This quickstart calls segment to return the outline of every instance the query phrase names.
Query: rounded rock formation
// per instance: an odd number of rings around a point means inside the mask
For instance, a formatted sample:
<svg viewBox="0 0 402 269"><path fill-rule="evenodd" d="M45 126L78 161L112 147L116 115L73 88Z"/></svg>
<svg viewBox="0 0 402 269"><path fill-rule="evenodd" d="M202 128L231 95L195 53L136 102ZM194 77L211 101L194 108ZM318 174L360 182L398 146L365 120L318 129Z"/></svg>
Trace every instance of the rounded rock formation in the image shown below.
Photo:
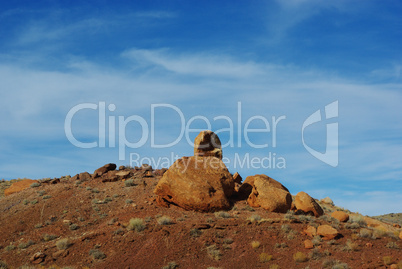
<svg viewBox="0 0 402 269"><path fill-rule="evenodd" d="M223 162L219 159L215 157L184 157L176 161L164 174L162 178L157 185L154 192L158 196L157 200L158 204L167 207L172 204L188 210L192 210L204 212L208 212L221 210L230 208L230 204L228 199L232 194L234 190L234 183L231 175Z"/></svg>
<svg viewBox="0 0 402 269"><path fill-rule="evenodd" d="M347 222L349 219L349 215L346 213L342 211L335 211L331 214L331 218L332 217L340 221L341 222Z"/></svg>
<svg viewBox="0 0 402 269"><path fill-rule="evenodd" d="M324 214L323 210L313 198L306 193L304 192L299 192L296 196L294 201L295 205L297 211L301 211L308 214L313 214L316 218Z"/></svg>
<svg viewBox="0 0 402 269"><path fill-rule="evenodd" d="M265 175L248 176L241 186L239 190L239 197L247 197L248 195L247 201L250 206L255 207L261 207L267 210L272 212L285 213L291 208L292 199L290 194L287 188L277 181Z"/></svg>
<svg viewBox="0 0 402 269"><path fill-rule="evenodd" d="M317 229L317 235L323 236L322 237L322 239L325 240L331 240L335 238L339 235L339 232L334 228L328 225L320 225Z"/></svg>
<svg viewBox="0 0 402 269"><path fill-rule="evenodd" d="M205 130L207 131L201 131L197 136L195 139L194 144L194 156L205 157L211 156L216 157L220 159L222 159L222 148L220 140L218 136L213 132L209 130Z"/></svg>

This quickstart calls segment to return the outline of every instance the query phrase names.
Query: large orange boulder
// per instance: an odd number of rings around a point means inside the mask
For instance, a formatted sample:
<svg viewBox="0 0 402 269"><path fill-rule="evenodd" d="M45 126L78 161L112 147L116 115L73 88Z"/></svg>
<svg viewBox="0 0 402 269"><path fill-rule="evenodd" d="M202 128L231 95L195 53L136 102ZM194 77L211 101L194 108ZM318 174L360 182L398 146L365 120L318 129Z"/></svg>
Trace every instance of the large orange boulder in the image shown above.
<svg viewBox="0 0 402 269"><path fill-rule="evenodd" d="M308 214L312 214L317 217L318 217L324 214L323 210L313 198L306 193L304 192L300 192L296 195L294 203L297 211L301 211Z"/></svg>
<svg viewBox="0 0 402 269"><path fill-rule="evenodd" d="M272 212L285 213L291 208L292 199L290 194L287 188L277 181L265 175L248 176L241 186L239 190L239 195L242 197L248 196L247 201L250 206L255 207L261 207L267 210Z"/></svg>
<svg viewBox="0 0 402 269"><path fill-rule="evenodd" d="M331 240L335 238L339 235L339 233L336 229L331 226L327 225L320 225L317 229L317 235L318 235L322 236L322 239L325 240Z"/></svg>
<svg viewBox="0 0 402 269"><path fill-rule="evenodd" d="M6 196L19 192L28 188L34 183L39 182L36 180L27 179L25 180L19 181L14 183L8 188L4 190L4 195Z"/></svg>
<svg viewBox="0 0 402 269"><path fill-rule="evenodd" d="M222 148L220 140L218 136L213 132L209 130L207 130L199 133L194 142L194 156L206 157L209 156L218 157L216 158L222 159Z"/></svg>
<svg viewBox="0 0 402 269"><path fill-rule="evenodd" d="M341 222L347 222L349 219L349 214L346 213L342 211L335 211L331 213L331 217L335 218L336 219Z"/></svg>
<svg viewBox="0 0 402 269"><path fill-rule="evenodd" d="M234 182L232 177L225 165L219 158L213 157L194 157L184 157L176 161L164 174L162 178L157 185L154 192L158 196L157 200L158 204L167 207L172 204L188 210L192 210L206 212L228 209L230 204L228 199L234 191Z"/></svg>
<svg viewBox="0 0 402 269"><path fill-rule="evenodd" d="M93 175L95 178L98 177L103 176L101 175L105 174L110 171L114 171L116 168L117 167L116 164L112 163L108 163L110 164L107 164L95 170Z"/></svg>

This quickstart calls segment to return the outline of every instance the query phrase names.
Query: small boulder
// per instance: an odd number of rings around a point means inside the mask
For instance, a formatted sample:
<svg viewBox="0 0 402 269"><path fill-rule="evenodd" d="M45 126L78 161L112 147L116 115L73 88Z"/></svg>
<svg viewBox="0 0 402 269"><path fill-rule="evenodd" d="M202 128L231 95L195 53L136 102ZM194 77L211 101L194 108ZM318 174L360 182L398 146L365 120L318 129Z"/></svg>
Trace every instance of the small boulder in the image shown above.
<svg viewBox="0 0 402 269"><path fill-rule="evenodd" d="M43 262L45 260L46 256L47 255L41 252L38 252L32 255L30 259L31 263L35 264L39 264Z"/></svg>
<svg viewBox="0 0 402 269"><path fill-rule="evenodd" d="M261 207L271 212L286 213L291 207L292 199L290 194L287 188L277 181L265 175L256 175L247 177L245 181L239 189L239 196L242 197L248 196L247 201L250 206L255 207Z"/></svg>
<svg viewBox="0 0 402 269"><path fill-rule="evenodd" d="M95 170L94 175L93 173L94 178L99 177L108 172L111 171L115 170L117 166L115 165L117 164L110 163L108 164L107 164Z"/></svg>
<svg viewBox="0 0 402 269"><path fill-rule="evenodd" d="M301 211L308 214L312 214L316 217L320 217L324 213L322 209L314 199L306 193L304 192L300 192L296 195L295 200L295 206L297 210L297 211Z"/></svg>
<svg viewBox="0 0 402 269"><path fill-rule="evenodd" d="M304 234L305 234L310 237L313 237L317 235L317 230L316 228L312 226L308 226L304 231L303 229Z"/></svg>
<svg viewBox="0 0 402 269"><path fill-rule="evenodd" d="M399 234L399 237L402 241L402 230Z"/></svg>
<svg viewBox="0 0 402 269"><path fill-rule="evenodd" d="M320 202L331 205L334 205L334 203L331 198L327 197L326 197L322 199L321 198Z"/></svg>
<svg viewBox="0 0 402 269"><path fill-rule="evenodd" d="M219 159L215 157L195 157L184 157L178 160L165 172L155 188L154 193L158 195L157 202L159 205L167 207L172 204L188 210L192 210L206 212L228 209L230 205L228 198L231 196L234 190L234 183L231 175L223 162Z"/></svg>
<svg viewBox="0 0 402 269"><path fill-rule="evenodd" d="M78 179L81 181L88 181L92 179L91 173L90 175L88 172L83 172L84 173L81 173L78 175Z"/></svg>
<svg viewBox="0 0 402 269"><path fill-rule="evenodd" d="M304 242L304 247L307 249L313 249L314 247L314 245L312 241L308 239L307 238Z"/></svg>
<svg viewBox="0 0 402 269"><path fill-rule="evenodd" d="M222 159L222 148L220 140L218 136L213 132L209 130L205 130L207 131L201 131L195 139L194 144L194 156L204 157L211 156L221 159Z"/></svg>
<svg viewBox="0 0 402 269"><path fill-rule="evenodd" d="M39 182L36 180L27 179L25 180L19 181L14 183L8 188L4 190L4 195L6 196L10 195L14 193L17 193L24 190L28 188L34 183Z"/></svg>
<svg viewBox="0 0 402 269"><path fill-rule="evenodd" d="M318 235L322 236L322 239L325 240L331 240L335 238L339 235L339 233L336 229L331 226L327 225L320 225L317 229L317 235Z"/></svg>
<svg viewBox="0 0 402 269"><path fill-rule="evenodd" d="M331 217L332 217L340 221L341 222L347 222L349 219L349 215L346 213L342 211L334 211L333 213L332 211Z"/></svg>

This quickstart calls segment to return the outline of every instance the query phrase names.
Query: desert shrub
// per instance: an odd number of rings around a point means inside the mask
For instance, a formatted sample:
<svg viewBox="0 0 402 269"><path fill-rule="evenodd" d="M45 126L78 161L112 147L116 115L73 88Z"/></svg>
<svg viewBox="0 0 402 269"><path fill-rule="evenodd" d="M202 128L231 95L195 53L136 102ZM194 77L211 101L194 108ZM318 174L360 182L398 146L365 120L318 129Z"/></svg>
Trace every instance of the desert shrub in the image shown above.
<svg viewBox="0 0 402 269"><path fill-rule="evenodd" d="M59 250L63 250L67 249L71 246L71 242L66 238L62 239L61 239L56 242L56 246Z"/></svg>
<svg viewBox="0 0 402 269"><path fill-rule="evenodd" d="M9 245L4 248L6 251L10 251L15 249L16 247L13 245L11 244Z"/></svg>
<svg viewBox="0 0 402 269"><path fill-rule="evenodd" d="M195 237L199 237L202 233L202 231L196 228L194 228L190 230L190 236Z"/></svg>
<svg viewBox="0 0 402 269"><path fill-rule="evenodd" d="M255 210L255 209L248 205L247 205L241 210L252 212L256 211Z"/></svg>
<svg viewBox="0 0 402 269"><path fill-rule="evenodd" d="M89 185L88 187L87 185L86 190L91 191L92 191L92 189Z"/></svg>
<svg viewBox="0 0 402 269"><path fill-rule="evenodd" d="M170 217L166 216L163 216L159 218L158 217L157 221L159 225L169 225L174 223L172 219Z"/></svg>
<svg viewBox="0 0 402 269"><path fill-rule="evenodd" d="M274 246L274 248L286 248L289 246L285 243L276 243Z"/></svg>
<svg viewBox="0 0 402 269"><path fill-rule="evenodd" d="M254 248L255 249L260 247L261 243L258 241L252 241L251 244L252 248Z"/></svg>
<svg viewBox="0 0 402 269"><path fill-rule="evenodd" d="M390 242L388 242L386 246L387 248L394 249L399 249L399 247L397 243L392 241Z"/></svg>
<svg viewBox="0 0 402 269"><path fill-rule="evenodd" d="M285 224L284 223L281 227L281 231L283 231L284 233L288 233L293 229L289 226L291 225Z"/></svg>
<svg viewBox="0 0 402 269"><path fill-rule="evenodd" d="M109 203L110 202L114 200L110 197L106 197L104 200L105 203Z"/></svg>
<svg viewBox="0 0 402 269"><path fill-rule="evenodd" d="M226 238L222 241L226 244L231 244L235 241L231 238Z"/></svg>
<svg viewBox="0 0 402 269"><path fill-rule="evenodd" d="M126 199L125 202L127 204L132 204L133 202L134 201L130 199Z"/></svg>
<svg viewBox="0 0 402 269"><path fill-rule="evenodd" d="M346 223L345 226L346 229L357 229L361 227L359 223Z"/></svg>
<svg viewBox="0 0 402 269"><path fill-rule="evenodd" d="M220 212L215 212L214 214L216 218L231 218L231 216L228 212L222 211L218 211Z"/></svg>
<svg viewBox="0 0 402 269"><path fill-rule="evenodd" d="M24 201L23 199L23 204L25 205L29 204L29 200L25 199Z"/></svg>
<svg viewBox="0 0 402 269"><path fill-rule="evenodd" d="M177 263L173 261L174 262L169 262L168 265L162 267L162 269L174 269L178 267L178 264Z"/></svg>
<svg viewBox="0 0 402 269"><path fill-rule="evenodd" d="M246 219L251 222L256 222L262 219L261 218L259 215L252 215Z"/></svg>
<svg viewBox="0 0 402 269"><path fill-rule="evenodd" d="M296 219L294 211L290 210L289 209L285 215L284 214L284 219L288 220L292 220Z"/></svg>
<svg viewBox="0 0 402 269"><path fill-rule="evenodd" d="M131 220L130 218L129 225L127 227L128 230L135 230L136 232L140 232L144 230L145 229L145 225L143 219L139 218L132 218Z"/></svg>
<svg viewBox="0 0 402 269"><path fill-rule="evenodd" d="M123 235L124 234L124 230L120 228L114 231L113 232L114 235Z"/></svg>
<svg viewBox="0 0 402 269"><path fill-rule="evenodd" d="M100 191L96 188L94 188L94 190L93 188L91 192L94 193L99 193Z"/></svg>
<svg viewBox="0 0 402 269"><path fill-rule="evenodd" d="M31 203L32 204L34 205L35 204L39 202L35 199L36 200L32 200Z"/></svg>
<svg viewBox="0 0 402 269"><path fill-rule="evenodd" d="M207 223L213 223L216 221L212 218L207 218L206 222L207 220Z"/></svg>
<svg viewBox="0 0 402 269"><path fill-rule="evenodd" d="M378 229L374 229L372 236L372 239L379 239L388 235L388 233L386 231Z"/></svg>
<svg viewBox="0 0 402 269"><path fill-rule="evenodd" d="M327 241L327 245L336 245L337 243L338 242L334 239L333 239L329 241Z"/></svg>
<svg viewBox="0 0 402 269"><path fill-rule="evenodd" d="M49 195L48 195L46 195L41 198L43 199L49 199L53 197Z"/></svg>
<svg viewBox="0 0 402 269"><path fill-rule="evenodd" d="M310 260L318 260L325 256L327 256L327 254L325 253L320 252L319 249L316 248L314 249L310 252L309 252L308 256Z"/></svg>
<svg viewBox="0 0 402 269"><path fill-rule="evenodd" d="M42 237L45 242L47 242L55 239L59 236L54 235L44 234Z"/></svg>
<svg viewBox="0 0 402 269"><path fill-rule="evenodd" d="M0 260L0 269L8 269L8 265L4 262Z"/></svg>
<svg viewBox="0 0 402 269"><path fill-rule="evenodd" d="M345 263L343 263L337 260L325 260L322 264L322 268L339 269L349 269L349 266Z"/></svg>
<svg viewBox="0 0 402 269"><path fill-rule="evenodd" d="M45 190L40 190L37 192L39 196L43 196L46 192Z"/></svg>
<svg viewBox="0 0 402 269"><path fill-rule="evenodd" d="M359 236L363 238L371 238L372 236L372 231L368 229L364 228L362 228L359 233Z"/></svg>
<svg viewBox="0 0 402 269"><path fill-rule="evenodd" d="M134 183L134 179L129 179L124 182L125 186L125 187L129 187L136 186L135 181Z"/></svg>
<svg viewBox="0 0 402 269"><path fill-rule="evenodd" d="M320 236L316 235L312 240L313 245L316 246L320 245L322 241L322 238Z"/></svg>
<svg viewBox="0 0 402 269"><path fill-rule="evenodd" d="M349 238L346 242L345 246L341 249L344 251L357 251L358 249L358 245L350 240Z"/></svg>
<svg viewBox="0 0 402 269"><path fill-rule="evenodd" d="M259 256L259 261L263 263L267 262L272 260L273 256L266 253L261 253Z"/></svg>
<svg viewBox="0 0 402 269"><path fill-rule="evenodd" d="M75 224L71 224L69 227L70 230L75 230L79 229L79 226Z"/></svg>
<svg viewBox="0 0 402 269"><path fill-rule="evenodd" d="M38 229L43 227L43 224L41 223L39 223L35 225L34 228Z"/></svg>
<svg viewBox="0 0 402 269"><path fill-rule="evenodd" d="M299 221L304 222L309 222L313 220L314 219L313 216L309 215L300 215L299 217Z"/></svg>
<svg viewBox="0 0 402 269"><path fill-rule="evenodd" d="M389 265L393 264L394 261L392 257L390 256L384 256L383 259L384 265Z"/></svg>
<svg viewBox="0 0 402 269"><path fill-rule="evenodd" d="M295 252L297 253L293 254L293 258L295 262L305 262L309 259L308 258L305 253L298 251L300 252Z"/></svg>
<svg viewBox="0 0 402 269"><path fill-rule="evenodd" d="M18 248L22 249L26 249L26 248L30 247L30 246L35 244L36 243L31 240L28 240L30 241L24 243L20 243L18 246Z"/></svg>
<svg viewBox="0 0 402 269"><path fill-rule="evenodd" d="M364 227L368 225L367 224L362 215L351 215L349 218L348 223L357 223L360 227Z"/></svg>
<svg viewBox="0 0 402 269"><path fill-rule="evenodd" d="M89 255L92 256L93 259L100 260L106 258L106 256L103 252L98 249L92 249L89 251Z"/></svg>
<svg viewBox="0 0 402 269"><path fill-rule="evenodd" d="M41 186L42 185L38 182L36 182L30 185L31 188L36 188Z"/></svg>
<svg viewBox="0 0 402 269"><path fill-rule="evenodd" d="M210 258L214 260L220 260L222 255L220 251L217 247L216 245L212 245L207 247L207 253Z"/></svg>

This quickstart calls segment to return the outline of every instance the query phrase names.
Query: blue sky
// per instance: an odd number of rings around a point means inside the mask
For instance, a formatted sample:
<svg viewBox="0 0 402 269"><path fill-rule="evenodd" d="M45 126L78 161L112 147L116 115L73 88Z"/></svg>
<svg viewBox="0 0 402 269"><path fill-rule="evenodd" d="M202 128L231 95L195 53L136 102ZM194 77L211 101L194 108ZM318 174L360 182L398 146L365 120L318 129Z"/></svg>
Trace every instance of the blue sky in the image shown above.
<svg viewBox="0 0 402 269"><path fill-rule="evenodd" d="M211 129L216 131L231 127L226 120L213 120L220 115L233 120L233 135L228 131L219 133L223 144L234 141L222 150L231 172L239 171L242 176L264 173L282 182L294 194L303 190L316 198L331 197L337 205L369 215L401 212L402 188L402 73L402 3L398 1L339 1L291 0L287 1L255 1L251 2L215 1L117 1L89 1L72 3L68 1L9 1L0 7L0 179L57 177L87 171L91 172L105 163L129 164L130 153L157 161L172 155L189 156L194 152L184 136L173 146L165 148L152 148L150 132L140 148L125 148L124 160L119 160L119 139L123 132L118 128L119 118L127 119L131 116L143 118L150 130L152 104L169 104L178 109L191 128L207 129L205 118L211 123ZM338 100L338 117L318 122L304 130L305 144L324 153L326 146L326 124L338 123L338 165L333 167L313 157L302 144L302 124L311 114ZM72 118L72 134L81 142L99 142L99 106L103 101L106 107L105 122L106 131L112 126L110 119L115 120L115 148L110 143L107 131L105 147L85 149L74 146L67 138L65 131L65 119L72 107L86 103L96 105L97 109L82 109ZM179 138L183 125L177 111L167 107L157 107L154 111L156 144L167 144ZM263 159L270 155L285 159L286 167L234 167L236 156ZM271 127L270 132L254 133L247 138L255 144L269 144L264 148L254 148L247 143L243 132L248 119L255 116L266 119ZM124 136L133 143L141 140L144 129L137 120L126 124ZM277 125L275 148L273 142L272 118L287 117ZM264 128L263 120L252 120L248 128ZM238 118L238 104L242 107L240 125ZM188 134L192 141L197 132ZM113 112L107 108L114 104Z"/></svg>

